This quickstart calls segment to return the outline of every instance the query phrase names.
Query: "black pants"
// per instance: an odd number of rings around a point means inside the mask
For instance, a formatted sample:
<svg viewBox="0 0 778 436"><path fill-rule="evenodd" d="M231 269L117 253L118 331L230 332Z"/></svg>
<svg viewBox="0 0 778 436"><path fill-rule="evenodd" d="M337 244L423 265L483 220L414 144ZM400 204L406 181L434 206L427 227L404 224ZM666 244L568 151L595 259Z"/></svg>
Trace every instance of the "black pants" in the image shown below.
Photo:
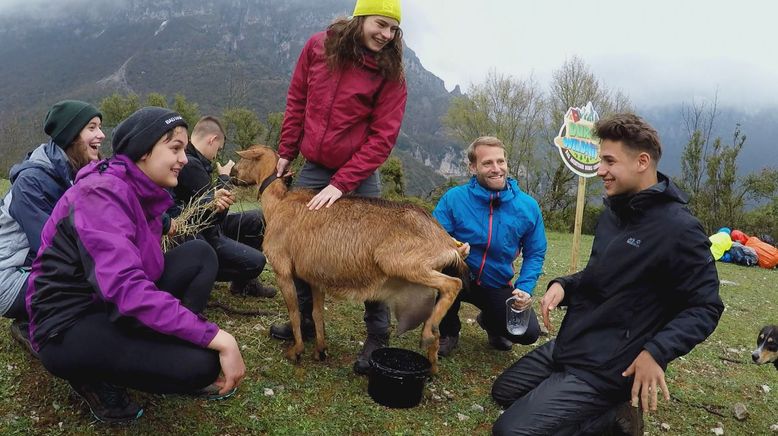
<svg viewBox="0 0 778 436"><path fill-rule="evenodd" d="M12 319L16 321L24 322L28 320L29 316L26 310L26 306L25 302L27 287L27 281L25 280L19 292L11 305L7 311L4 315L4 317Z"/></svg>
<svg viewBox="0 0 778 436"><path fill-rule="evenodd" d="M527 345L535 343L540 335L540 330L537 317L531 308L528 327L525 333L521 335L512 335L508 333L506 326L506 316L505 301L512 296L513 288L509 286L501 288L487 288L471 283L469 287L461 290L457 298L441 321L439 328L441 336L457 336L461 329L461 323L458 314L462 302L468 302L481 309L482 319L489 334L503 336L512 342Z"/></svg>
<svg viewBox="0 0 778 436"><path fill-rule="evenodd" d="M506 409L493 426L493 434L501 435L599 435L613 420L614 416L613 412L619 401L608 399L586 382L555 364L552 357L555 342L552 340L527 354L506 370L497 378L492 387L492 396L495 401Z"/></svg>
<svg viewBox="0 0 778 436"><path fill-rule="evenodd" d="M44 367L54 375L76 384L104 381L112 384L154 393L191 393L214 382L219 374L220 368L218 353L171 336L163 335L138 324L134 319L123 318L114 323L115 313L97 308L83 316L78 322L44 344L39 353ZM159 288L179 298L185 306L198 313L204 309L209 297L216 273L216 257L212 248L203 241L195 240L183 243L165 254L165 270L161 278L156 282Z"/></svg>
<svg viewBox="0 0 778 436"><path fill-rule="evenodd" d="M310 162L305 162L296 179L294 186L318 191L326 187L336 171L321 166ZM385 335L389 333L390 319L389 307L382 303L366 301L364 319L368 334L377 335ZM312 319L312 296L310 285L302 280L295 278L295 283L301 315L305 318ZM381 194L379 174L375 173L360 184L352 194L365 197L379 198Z"/></svg>
<svg viewBox="0 0 778 436"><path fill-rule="evenodd" d="M215 231L205 233L206 239L216 252L219 266L216 280L223 282L232 281L237 287L241 287L251 280L257 278L265 267L266 261L264 254L260 251L264 232L264 221L260 211L248 211L248 212L228 214Z"/></svg>

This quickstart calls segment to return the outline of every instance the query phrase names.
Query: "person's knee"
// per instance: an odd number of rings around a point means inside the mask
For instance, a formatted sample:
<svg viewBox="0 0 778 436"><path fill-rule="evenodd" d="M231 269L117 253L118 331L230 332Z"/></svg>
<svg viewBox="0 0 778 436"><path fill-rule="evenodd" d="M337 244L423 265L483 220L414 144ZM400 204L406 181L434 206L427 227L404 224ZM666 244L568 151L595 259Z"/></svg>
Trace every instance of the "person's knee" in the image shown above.
<svg viewBox="0 0 778 436"><path fill-rule="evenodd" d="M515 399L515 394L512 393L511 390L506 383L502 375L495 380L491 390L491 395L493 399L498 405L504 409L509 407Z"/></svg>
<svg viewBox="0 0 778 436"><path fill-rule="evenodd" d="M207 349L200 349L192 353L186 360L185 368L181 368L180 374L185 377L184 383L194 389L199 389L214 383L218 377L221 369L217 352Z"/></svg>
<svg viewBox="0 0 778 436"><path fill-rule="evenodd" d="M186 242L187 246L187 254L193 259L198 259L204 264L213 264L217 262L217 256L213 247L207 242L201 239L193 239L193 240Z"/></svg>
<svg viewBox="0 0 778 436"><path fill-rule="evenodd" d="M510 412L507 411L500 415L493 425L492 434L496 436L517 434L516 430L516 424L515 420Z"/></svg>

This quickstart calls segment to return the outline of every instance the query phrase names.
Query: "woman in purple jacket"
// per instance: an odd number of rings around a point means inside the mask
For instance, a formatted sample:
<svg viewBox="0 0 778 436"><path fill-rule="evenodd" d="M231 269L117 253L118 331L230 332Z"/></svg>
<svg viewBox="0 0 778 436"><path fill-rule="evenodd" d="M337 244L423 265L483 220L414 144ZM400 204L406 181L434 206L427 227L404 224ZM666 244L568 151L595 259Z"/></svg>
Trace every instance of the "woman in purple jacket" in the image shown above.
<svg viewBox="0 0 778 436"><path fill-rule="evenodd" d="M178 114L163 108L142 108L116 127L112 144L115 157L90 164L79 173L76 184L59 200L42 232L40 252L33 264L26 297L31 341L47 371L68 381L75 391L87 401L94 416L103 422L120 422L132 420L142 415L143 409L128 397L126 387L154 393L181 393L220 396L230 394L243 378L245 367L235 338L199 314L205 307L216 275L217 259L209 245L202 241L191 241L163 254L160 245L163 212L171 206L172 200L166 189L176 185L179 171L187 161L184 150L188 140L185 120Z"/></svg>

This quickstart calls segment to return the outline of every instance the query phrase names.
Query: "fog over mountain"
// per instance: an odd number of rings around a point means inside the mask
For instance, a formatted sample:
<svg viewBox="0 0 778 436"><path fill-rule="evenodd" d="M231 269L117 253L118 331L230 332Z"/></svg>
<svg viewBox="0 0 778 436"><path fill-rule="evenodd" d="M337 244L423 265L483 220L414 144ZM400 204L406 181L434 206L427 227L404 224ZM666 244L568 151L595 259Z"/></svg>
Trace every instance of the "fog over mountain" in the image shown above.
<svg viewBox="0 0 778 436"><path fill-rule="evenodd" d="M0 0L0 116L0 121L21 117L35 127L36 134L46 108L61 98L82 98L96 103L113 92L180 94L199 104L202 112L219 114L226 105L248 106L260 115L283 110L290 74L304 41L338 16L349 15L354 0L110 0L106 1L66 0L56 2ZM526 18L553 10L553 6L494 0L476 8L455 0L438 10L430 10L439 0L405 1L402 7L410 101L396 150L405 164L409 192L424 195L450 175L461 171L461 144L446 135L441 122L452 97L460 91L452 85L478 81L488 68L520 78L531 72L546 90L551 72L581 45L568 40L559 47L559 35L539 33L517 44L512 38L540 25ZM681 151L688 138L681 115L681 104L719 95L719 115L714 133L728 142L738 122L748 139L739 161L742 173L778 165L778 152L775 147L778 113L772 91L775 82L763 64L730 68L737 56L710 57L713 49L680 38L677 43L690 55L669 54L674 62L650 63L649 37L633 32L622 37L636 44L631 54L609 55L608 48L622 43L614 40L615 26L610 40L593 45L601 48L581 57L608 88L624 90L632 99L636 110L657 127L666 149L660 168L673 176L679 173ZM739 38L753 38L753 31L745 30L731 42L721 41L718 33L708 35L722 53L738 47ZM24 143L3 158L17 160L32 145ZM740 50L742 60L751 52L750 39ZM502 25L507 15L519 23L512 27ZM591 24L590 37L597 36L601 26ZM690 13L688 6L677 6L681 12ZM741 15L740 6L732 12L734 18ZM688 76L689 69L695 69L697 76ZM678 24L676 16L667 26ZM719 84L719 77L730 77ZM564 1L555 7L564 9ZM667 39L654 36L661 43Z"/></svg>

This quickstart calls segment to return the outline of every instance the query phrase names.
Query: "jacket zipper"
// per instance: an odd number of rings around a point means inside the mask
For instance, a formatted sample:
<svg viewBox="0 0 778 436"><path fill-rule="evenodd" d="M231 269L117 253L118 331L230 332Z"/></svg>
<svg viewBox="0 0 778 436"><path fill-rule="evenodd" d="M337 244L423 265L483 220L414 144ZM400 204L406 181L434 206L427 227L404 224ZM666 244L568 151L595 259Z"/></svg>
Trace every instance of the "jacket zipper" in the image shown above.
<svg viewBox="0 0 778 436"><path fill-rule="evenodd" d="M342 80L342 72L337 72L338 76L338 80L336 84L334 92L331 94L331 98L329 102L329 109L328 114L327 121L318 144L316 156L317 162L321 162L323 153L322 148L323 140L327 133L331 122L332 112L333 114L334 101L339 92L340 85Z"/></svg>
<svg viewBox="0 0 778 436"><path fill-rule="evenodd" d="M490 194L489 211L489 218L488 231L487 244L483 255L482 260L476 281L476 284L480 286L481 282L480 278L484 269L488 251L490 247L492 236L493 212L494 212L493 199L493 194Z"/></svg>

